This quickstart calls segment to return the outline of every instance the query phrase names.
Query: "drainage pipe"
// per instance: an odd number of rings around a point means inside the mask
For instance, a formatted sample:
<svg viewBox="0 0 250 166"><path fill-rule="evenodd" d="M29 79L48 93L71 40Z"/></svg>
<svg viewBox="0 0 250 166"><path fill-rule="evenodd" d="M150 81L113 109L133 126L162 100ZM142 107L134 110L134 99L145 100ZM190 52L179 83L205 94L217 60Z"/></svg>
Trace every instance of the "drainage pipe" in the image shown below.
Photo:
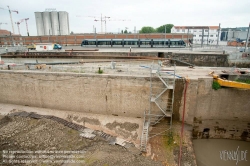
<svg viewBox="0 0 250 166"><path fill-rule="evenodd" d="M184 125L185 113L186 99L186 94L188 86L189 81L186 79L185 80L184 98L184 103L183 108L182 123L181 133L180 140L180 146L179 155L179 159L178 166L181 166L182 149L182 144L183 140L182 142L183 136Z"/></svg>

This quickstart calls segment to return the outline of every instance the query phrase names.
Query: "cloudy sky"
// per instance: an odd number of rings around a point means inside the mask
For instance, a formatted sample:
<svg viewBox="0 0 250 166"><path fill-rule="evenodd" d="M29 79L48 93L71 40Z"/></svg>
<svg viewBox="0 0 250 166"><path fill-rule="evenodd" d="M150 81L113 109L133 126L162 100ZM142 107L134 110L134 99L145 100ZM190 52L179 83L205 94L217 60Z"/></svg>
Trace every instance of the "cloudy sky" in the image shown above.
<svg viewBox="0 0 250 166"><path fill-rule="evenodd" d="M127 27L129 31L133 32L135 27L139 30L144 26L151 26L155 28L165 24L171 23L175 25L180 25L197 26L202 25L206 26L211 25L218 25L220 22L222 27L248 27L250 20L250 0L243 0L239 1L233 0L0 0L0 23L8 23L6 24L1 24L1 29L12 30L11 26L10 17L7 8L8 4L12 10L18 10L20 14L12 13L15 31L16 33L18 32L16 22L17 22L24 18L29 18L28 23L30 35L37 35L35 17L34 12L40 12L44 11L48 8L56 9L56 11L67 11L69 15L70 31L77 33L89 33L93 32L93 26L96 27L97 32L101 32L101 21L95 22L94 19L100 20L101 14L104 16L110 17L111 21L106 22L107 32L116 32L123 30ZM26 29L25 22L20 24L20 30L22 35L26 35ZM103 22L103 32L105 27ZM127 20L125 21L118 21L120 20Z"/></svg>

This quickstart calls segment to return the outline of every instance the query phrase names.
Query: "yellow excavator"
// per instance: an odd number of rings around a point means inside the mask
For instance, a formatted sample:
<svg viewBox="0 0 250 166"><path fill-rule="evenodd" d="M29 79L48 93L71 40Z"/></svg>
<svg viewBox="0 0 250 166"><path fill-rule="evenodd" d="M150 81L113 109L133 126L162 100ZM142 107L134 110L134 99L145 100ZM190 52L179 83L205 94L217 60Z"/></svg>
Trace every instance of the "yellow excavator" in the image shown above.
<svg viewBox="0 0 250 166"><path fill-rule="evenodd" d="M244 89L250 89L250 84L244 83L233 81L225 80L219 77L218 75L214 74L214 70L213 72L210 72L209 75L210 75L215 79L213 80L217 82L221 85L219 86L230 87Z"/></svg>

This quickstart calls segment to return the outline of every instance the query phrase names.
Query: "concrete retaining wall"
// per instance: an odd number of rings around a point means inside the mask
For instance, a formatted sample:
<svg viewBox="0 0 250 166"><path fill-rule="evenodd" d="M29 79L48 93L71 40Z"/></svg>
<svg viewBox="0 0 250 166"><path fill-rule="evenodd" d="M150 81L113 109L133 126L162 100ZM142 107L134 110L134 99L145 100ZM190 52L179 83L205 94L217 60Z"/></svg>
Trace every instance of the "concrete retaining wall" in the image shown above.
<svg viewBox="0 0 250 166"><path fill-rule="evenodd" d="M150 81L149 77L117 76L93 74L56 73L30 72L0 71L0 87L1 91L0 100L1 103L6 103L31 106L45 108L64 110L78 112L118 116L128 117L143 118L145 111L149 109ZM158 78L153 79L154 83L160 90L163 86L160 80ZM168 97L167 91L162 97L161 101L166 101ZM153 113L162 113L159 109Z"/></svg>
<svg viewBox="0 0 250 166"><path fill-rule="evenodd" d="M202 66L219 67L226 67L229 65L228 62L228 54L206 54L198 53L200 54L194 53L169 53L165 55L165 57L175 59L192 64L198 66ZM179 62L176 62L177 65L185 65L185 66L187 65Z"/></svg>
<svg viewBox="0 0 250 166"><path fill-rule="evenodd" d="M250 90L245 90L233 88L224 88L217 90L212 90L212 78L201 78L197 80L192 80L189 84L187 92L187 96L185 118L186 123L194 125L193 134L193 138L203 138L209 136L209 138L230 138L235 139L250 140L250 100ZM182 106L179 111L182 115ZM207 133L207 129L209 129L209 133ZM182 101L183 104L183 98Z"/></svg>

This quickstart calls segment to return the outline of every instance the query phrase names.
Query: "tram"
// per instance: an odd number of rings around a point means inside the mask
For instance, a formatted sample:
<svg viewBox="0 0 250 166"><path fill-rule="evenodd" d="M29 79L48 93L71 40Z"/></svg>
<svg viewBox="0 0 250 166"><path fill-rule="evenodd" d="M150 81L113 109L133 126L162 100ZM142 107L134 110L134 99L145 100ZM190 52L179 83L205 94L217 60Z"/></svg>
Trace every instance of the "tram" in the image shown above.
<svg viewBox="0 0 250 166"><path fill-rule="evenodd" d="M176 48L182 48L186 47L186 43L181 39L139 39L86 39L82 41L81 46L84 47L133 47L133 48L137 47L141 47L146 48L144 47L153 48L161 47Z"/></svg>

